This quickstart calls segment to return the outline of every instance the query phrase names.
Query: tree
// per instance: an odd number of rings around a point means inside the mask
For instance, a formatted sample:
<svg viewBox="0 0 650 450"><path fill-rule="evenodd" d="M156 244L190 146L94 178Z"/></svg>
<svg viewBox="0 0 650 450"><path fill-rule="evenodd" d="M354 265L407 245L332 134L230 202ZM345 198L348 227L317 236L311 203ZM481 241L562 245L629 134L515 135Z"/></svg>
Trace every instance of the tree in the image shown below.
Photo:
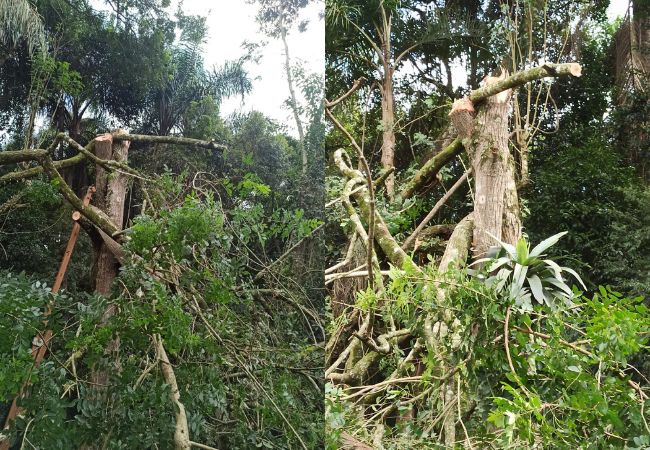
<svg viewBox="0 0 650 450"><path fill-rule="evenodd" d="M305 135L303 123L301 117L301 111L295 91L295 84L293 78L291 60L287 40L287 36L291 28L299 18L300 12L309 4L309 0L293 0L289 1L273 0L251 0L251 3L258 3L260 8L256 18L265 33L271 37L276 38L280 37L284 46L285 60L284 65L290 97L289 98L289 105L294 117L298 134L302 159L302 172L304 176L307 172L308 168L308 152L305 146ZM303 31L307 25L307 22L301 22L298 27L299 31Z"/></svg>
<svg viewBox="0 0 650 450"><path fill-rule="evenodd" d="M450 125L438 122L433 129L443 131L441 148L424 132L405 137L403 146L422 151L425 163L396 175L395 200L381 194L385 178L367 149L374 136L365 133L381 120L379 101L371 105L360 77L352 83L355 67L340 65L341 57L328 59L334 95L326 104L326 113L335 128L326 140L338 177L330 192L333 218L341 223L349 240L341 245L346 256L326 269L326 284L331 285L332 309L338 308L334 329L328 342L327 392L328 448L423 448L443 446L522 448L532 445L575 446L586 439L580 430L612 427L640 446L644 441L644 420L632 420L648 399L646 380L631 376L628 360L642 358L645 339L635 333L648 327L648 311L639 298L628 298L604 287L591 293L574 291L586 288L577 274L545 256L562 236L545 218L570 214L569 210L559 208L557 194L553 213L528 203L527 151L549 149L548 159L568 168L549 145L558 122L592 124L606 102L606 89L598 90L601 72L588 74L588 87L581 83L582 67L571 60L586 47L565 45L574 33L569 14L554 2L493 2L463 6L474 10L456 29L469 30L471 23L491 16L491 27L473 27L482 34L483 51L478 62L474 34L440 57L411 53L426 69L442 59L465 67L475 82L478 67L496 71L451 106ZM399 114L417 121L434 109L449 111L447 100L439 94L452 84L439 79L431 86L422 82L434 72L422 70L408 76L409 84L396 82ZM452 4L441 13L431 14L438 2L411 2L412 22L436 21L451 15ZM606 376L612 389L587 401L600 379L594 376L603 351L611 352ZM581 409L605 402L627 418L627 424ZM535 247L521 229L524 219L530 224L548 224ZM348 52L360 61L374 50L371 42L363 39ZM630 345L627 353L595 344L614 336ZM610 307L630 321L630 329L606 327L606 322L622 324L604 311ZM600 20L603 4L582 11L586 20ZM603 435L586 438L593 446L618 445ZM428 97L412 100L412 92L428 92ZM370 19L371 14L358 13L357 23ZM588 68L600 65L596 59L584 62ZM636 400L626 411L628 395ZM537 64L548 59L567 62ZM570 313L580 307L582 318ZM534 186L550 194L554 189ZM460 60L449 59L455 50ZM345 53L342 45L333 50Z"/></svg>
<svg viewBox="0 0 650 450"><path fill-rule="evenodd" d="M30 55L34 54L36 50L42 51L46 51L46 43L45 30L40 17L28 0L12 0L4 2L0 6L0 18L2 25L0 28L0 42L3 46L2 53L0 57L0 65L9 58L16 47L23 41L26 43Z"/></svg>

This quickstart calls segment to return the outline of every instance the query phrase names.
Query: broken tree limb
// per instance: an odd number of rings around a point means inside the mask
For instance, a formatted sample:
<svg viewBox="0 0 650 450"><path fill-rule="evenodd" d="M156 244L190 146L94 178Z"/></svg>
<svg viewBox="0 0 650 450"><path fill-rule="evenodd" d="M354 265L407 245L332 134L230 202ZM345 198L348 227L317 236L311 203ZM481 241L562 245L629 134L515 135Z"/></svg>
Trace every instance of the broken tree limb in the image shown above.
<svg viewBox="0 0 650 450"><path fill-rule="evenodd" d="M164 379L171 389L170 397L175 406L174 410L175 416L175 427L174 440L175 450L191 450L191 446L189 436L189 430L185 408L183 404L180 400L180 393L174 371L163 345L162 337L158 334L154 339L155 343L161 370Z"/></svg>
<svg viewBox="0 0 650 450"><path fill-rule="evenodd" d="M123 132L112 133L112 140L117 141L144 142L149 143L164 143L168 144L181 145L204 148L212 150L219 150L221 151L227 149L227 146L215 142L175 136L158 136L148 135L130 134Z"/></svg>
<svg viewBox="0 0 650 450"><path fill-rule="evenodd" d="M39 165L39 166L20 171L10 172L0 177L0 183L4 183L21 180L32 177L44 172L43 167ZM85 155L79 154L65 160L53 161L53 165L57 170L79 164L85 161Z"/></svg>
<svg viewBox="0 0 650 450"><path fill-rule="evenodd" d="M109 235L112 235L118 231L118 227L112 222L106 214L96 207L92 205L84 206L82 201L72 190L67 184L57 170L51 158L47 155L40 159L41 164L45 172L55 185L64 198L79 212L96 226Z"/></svg>
<svg viewBox="0 0 650 450"><path fill-rule="evenodd" d="M472 240L474 224L474 216L471 212L457 224L449 240L445 251L439 264L438 271L442 273L446 271L453 265L464 264L467 260Z"/></svg>
<svg viewBox="0 0 650 450"><path fill-rule="evenodd" d="M425 241L435 237L438 237L444 240L448 240L452 234L457 224L436 224L424 228L419 234L418 239L421 241ZM406 251L412 250L415 243L415 241L412 241L409 246L402 245L402 248Z"/></svg>
<svg viewBox="0 0 650 450"><path fill-rule="evenodd" d="M470 93L469 98L472 102L477 103L485 100L490 97L510 89L516 88L529 82L548 77L561 77L566 76L581 77L581 64L573 63L556 64L546 63L539 66L518 72L495 83L491 83L478 89L474 90Z"/></svg>
<svg viewBox="0 0 650 450"><path fill-rule="evenodd" d="M399 194L399 196L403 201L411 197L434 176L450 161L456 156L462 153L463 147L460 139L457 138L440 152L426 162L416 173L412 179L407 182Z"/></svg>
<svg viewBox="0 0 650 450"><path fill-rule="evenodd" d="M86 147L81 145L66 135L64 139L68 144L91 161L92 161L109 171L116 171L124 174L143 179L147 178L138 172L138 171L132 168L122 161L117 161L110 159L103 159L99 157L90 150L93 148L97 139L92 140Z"/></svg>
<svg viewBox="0 0 650 450"><path fill-rule="evenodd" d="M11 164L21 162L33 161L43 157L43 156L47 155L47 151L42 149L38 149L34 150L8 151L0 151L0 165Z"/></svg>

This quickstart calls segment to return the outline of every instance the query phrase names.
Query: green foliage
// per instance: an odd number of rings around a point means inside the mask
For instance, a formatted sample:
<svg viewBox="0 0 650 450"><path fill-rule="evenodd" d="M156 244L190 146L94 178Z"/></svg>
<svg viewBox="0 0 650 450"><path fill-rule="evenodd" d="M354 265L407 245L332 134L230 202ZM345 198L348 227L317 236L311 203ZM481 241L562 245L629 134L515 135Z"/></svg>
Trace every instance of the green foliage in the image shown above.
<svg viewBox="0 0 650 450"><path fill-rule="evenodd" d="M0 275L0 356L3 362L0 372L0 402L11 401L26 380L33 363L31 353L32 339L40 326L46 306L54 297L47 286L37 281L32 281L23 273L17 275L2 271Z"/></svg>
<svg viewBox="0 0 650 450"><path fill-rule="evenodd" d="M244 449L262 446L292 448L298 445L297 433L310 449L321 443L322 393L318 386L321 357L312 320L304 320L312 302L301 289L285 287L280 279L268 289L252 282L257 269L271 264L264 254L275 239L298 239L310 233L318 223L304 217L301 211L279 211L269 217L256 201L270 195L269 188L251 173L218 200L204 187L183 197L186 178L164 175L159 178L157 197L167 199L134 220L124 245L126 257L110 298L57 295L55 313L49 322L56 332L53 345L42 367L32 375L33 389L23 403L27 413L12 431L12 437L26 431L33 445L72 447L102 441L108 449L167 448L172 446L174 414L168 385L162 380L158 359L150 337L159 334L171 359L188 415L192 440L223 448ZM0 370L1 400L11 400L25 380L31 366L31 340L41 324L46 303L52 298L47 288L24 277L4 273L0 282L1 341L0 354L6 363ZM93 369L107 371L110 385L102 396L98 396L93 385L85 383ZM97 326L109 302L118 311L104 326ZM117 336L121 347L118 355L105 352ZM291 265L285 261L272 272L278 276ZM71 356L75 354L74 371L70 370Z"/></svg>
<svg viewBox="0 0 650 450"><path fill-rule="evenodd" d="M646 349L650 338L650 315L641 298L627 298L605 287L592 297L575 296L573 312L562 311L542 305L532 311L510 317L508 343L510 358L506 356L503 339L504 311L510 302L509 293L499 294L480 280L462 273L439 274L426 267L419 277L393 268L380 304L370 291L359 295L358 307L370 305L384 317L390 317L397 327L412 330L409 339L396 350L384 356L376 370L387 378L398 366L417 340L427 342L425 351L397 377L413 382L392 384L381 389L381 384L365 383L365 396L329 383L326 387L326 406L327 448L339 448L345 434L368 444L378 438L366 427L380 411L392 411L395 419L384 422L382 443L385 448L440 448L441 419L445 416L445 405L438 393L445 388L449 371L456 369L452 388L462 396L453 402L454 412L462 417L465 435L475 448L530 448L540 442L551 443L558 448L622 448L622 439L640 446L647 432L644 411L649 406L634 383L639 383L647 394L647 385L628 361ZM409 411L413 404L417 413L407 421L397 420L397 414ZM422 319L428 315L432 317L433 335L428 335ZM528 253L540 254L555 238ZM419 363L426 365L419 378L415 371ZM509 358L516 374L510 368Z"/></svg>
<svg viewBox="0 0 650 450"><path fill-rule="evenodd" d="M550 234L559 229L569 230L568 237L557 244L558 251L579 263L586 265L588 269L583 271L587 285L609 284L619 290L636 295L648 294L648 248L650 238L646 212L650 210L650 197L646 188L636 180L632 169L621 161L621 157L608 145L599 138L581 146L563 145L551 155L540 155L534 162L535 169L531 174L535 188L529 195L530 216L525 223L532 239Z"/></svg>
<svg viewBox="0 0 650 450"><path fill-rule="evenodd" d="M574 270L567 267L562 267L550 259L543 259L544 252L559 241L567 232L561 232L546 239L530 250L530 244L522 236L515 246L496 239L500 247L493 248L487 253L493 256L477 260L471 265L484 264L484 272L488 274L481 273L477 276L483 279L488 287L493 287L498 294L505 294L519 308L524 311L532 311L531 295L539 303L552 308L561 308L573 305L571 301L575 296L571 288L563 279L562 272L566 272L571 275L586 289L582 280ZM563 301L558 306L558 300Z"/></svg>

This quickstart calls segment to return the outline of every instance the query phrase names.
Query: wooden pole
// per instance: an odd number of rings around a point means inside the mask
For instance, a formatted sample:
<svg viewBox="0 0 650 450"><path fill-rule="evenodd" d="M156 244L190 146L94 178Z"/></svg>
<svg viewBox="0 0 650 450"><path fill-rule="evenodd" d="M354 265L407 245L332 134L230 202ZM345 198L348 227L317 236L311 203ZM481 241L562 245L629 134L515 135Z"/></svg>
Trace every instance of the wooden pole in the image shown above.
<svg viewBox="0 0 650 450"><path fill-rule="evenodd" d="M15 419L19 412L17 404L17 400L23 397L25 389L29 383L32 370L38 367L43 360L53 334L51 329L48 329L44 332L39 332L33 341L32 350L32 354L34 362L27 380L16 397L14 399L11 406L5 423L4 430L8 429L11 422ZM78 221L82 215L76 210L72 215L74 222L71 234L52 289L52 293L56 294L60 289L80 231L80 225ZM88 206L93 194L96 190L94 186L89 186L83 202L84 206ZM9 450L10 443L6 437L0 435L0 450ZM44 315L46 317L51 315L53 308L53 301L50 302ZM47 326L47 318L43 324Z"/></svg>

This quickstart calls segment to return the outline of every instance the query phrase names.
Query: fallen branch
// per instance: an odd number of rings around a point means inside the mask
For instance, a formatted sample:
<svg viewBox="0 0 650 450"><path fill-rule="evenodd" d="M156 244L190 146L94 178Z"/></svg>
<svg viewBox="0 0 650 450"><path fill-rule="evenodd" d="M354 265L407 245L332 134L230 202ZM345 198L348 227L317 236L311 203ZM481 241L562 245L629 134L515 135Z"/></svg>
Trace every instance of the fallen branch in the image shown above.
<svg viewBox="0 0 650 450"><path fill-rule="evenodd" d="M513 89L523 85L529 82L548 77L562 77L564 76L581 77L581 64L573 63L556 64L546 63L539 66L518 72L496 83L490 84L475 90L470 93L469 98L473 103L477 103L509 89Z"/></svg>
<svg viewBox="0 0 650 450"><path fill-rule="evenodd" d="M39 165L39 166L20 171L10 172L0 177L0 183L4 183L21 180L32 177L44 172L43 167ZM57 170L63 168L70 167L84 162L87 158L82 154L78 154L65 160L53 161L53 165Z"/></svg>
<svg viewBox="0 0 650 450"><path fill-rule="evenodd" d="M190 450L189 430L187 421L187 417L184 405L180 402L180 393L174 372L164 347L161 336L157 334L154 338L161 370L164 379L171 389L171 399L175 406L174 410L175 414L175 425L174 442L176 450Z"/></svg>
<svg viewBox="0 0 650 450"><path fill-rule="evenodd" d="M157 143L162 143L188 146L204 148L212 150L223 150L227 149L227 146L211 141L207 141L175 136L163 136L143 135L123 133L113 133L112 137L114 141L127 141L134 142Z"/></svg>
<svg viewBox="0 0 650 450"><path fill-rule="evenodd" d="M46 155L39 160L45 172L52 181L64 198L78 211L100 229L110 236L114 235L119 229L109 218L103 211L92 205L84 206L83 202L72 190L67 184L55 167L52 160L48 155Z"/></svg>
<svg viewBox="0 0 650 450"><path fill-rule="evenodd" d="M323 228L324 224L321 224L315 228L306 236L302 238L295 244L270 264L262 269L260 272L258 272L254 278L254 280L258 280L269 270L276 265L282 261L288 256L296 249L306 240L312 237L312 235L322 228Z"/></svg>

